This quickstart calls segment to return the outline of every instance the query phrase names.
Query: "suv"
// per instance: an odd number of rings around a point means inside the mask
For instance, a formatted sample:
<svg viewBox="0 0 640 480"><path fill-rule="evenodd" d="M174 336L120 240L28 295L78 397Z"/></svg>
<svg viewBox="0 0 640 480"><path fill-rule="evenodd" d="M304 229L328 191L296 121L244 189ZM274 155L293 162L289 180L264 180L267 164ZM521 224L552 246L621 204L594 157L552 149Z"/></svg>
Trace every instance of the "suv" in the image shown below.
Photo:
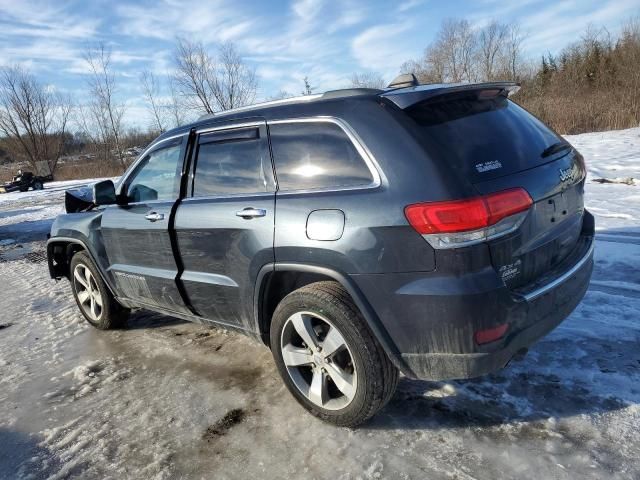
<svg viewBox="0 0 640 480"><path fill-rule="evenodd" d="M211 115L157 137L116 184L104 180L93 187L93 208L59 216L53 224L47 250L52 278L69 278L78 307L88 322L101 330L122 326L131 309L143 308L192 321L210 323L244 332L269 346L282 379L296 400L312 414L337 425L353 426L373 416L392 396L400 375L433 380L477 377L501 368L565 319L585 295L592 270L594 221L583 205L585 166L579 152L541 122L507 98L519 86L504 82L464 85L410 85L395 88L344 90L251 106Z"/></svg>

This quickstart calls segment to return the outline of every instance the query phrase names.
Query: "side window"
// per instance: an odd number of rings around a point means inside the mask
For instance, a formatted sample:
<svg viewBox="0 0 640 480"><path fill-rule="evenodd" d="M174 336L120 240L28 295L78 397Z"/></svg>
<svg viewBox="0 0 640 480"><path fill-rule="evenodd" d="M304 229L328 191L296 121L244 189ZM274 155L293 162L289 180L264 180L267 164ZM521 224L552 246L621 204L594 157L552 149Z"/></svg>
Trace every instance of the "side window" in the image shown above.
<svg viewBox="0 0 640 480"><path fill-rule="evenodd" d="M179 194L180 173L182 166L181 146L180 142L150 152L140 163L134 172L127 181L127 197L130 202L136 202L160 200L175 200Z"/></svg>
<svg viewBox="0 0 640 480"><path fill-rule="evenodd" d="M193 193L194 197L236 194L247 194L267 192L272 181L272 169L267 150L259 137L259 131L256 127L247 129L215 132L209 134L204 134L200 136L196 160Z"/></svg>
<svg viewBox="0 0 640 480"><path fill-rule="evenodd" d="M275 167L279 190L294 190L360 186L370 185L374 179L364 160L346 133L337 124L326 122L292 122L270 124L270 135Z"/></svg>

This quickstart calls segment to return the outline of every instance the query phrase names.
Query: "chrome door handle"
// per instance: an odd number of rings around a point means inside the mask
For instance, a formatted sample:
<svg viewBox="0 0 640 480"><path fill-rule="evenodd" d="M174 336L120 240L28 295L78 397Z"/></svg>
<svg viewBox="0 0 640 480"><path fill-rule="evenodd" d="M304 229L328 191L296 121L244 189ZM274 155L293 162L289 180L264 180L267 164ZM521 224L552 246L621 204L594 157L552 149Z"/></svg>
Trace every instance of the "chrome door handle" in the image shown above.
<svg viewBox="0 0 640 480"><path fill-rule="evenodd" d="M266 216L267 210L265 209L248 207L244 209L236 212L236 216L241 217L246 219L258 217L262 217Z"/></svg>
<svg viewBox="0 0 640 480"><path fill-rule="evenodd" d="M150 220L148 221L155 222L160 220L164 220L164 215L165 214L161 213L152 212L146 215L145 214L145 219Z"/></svg>

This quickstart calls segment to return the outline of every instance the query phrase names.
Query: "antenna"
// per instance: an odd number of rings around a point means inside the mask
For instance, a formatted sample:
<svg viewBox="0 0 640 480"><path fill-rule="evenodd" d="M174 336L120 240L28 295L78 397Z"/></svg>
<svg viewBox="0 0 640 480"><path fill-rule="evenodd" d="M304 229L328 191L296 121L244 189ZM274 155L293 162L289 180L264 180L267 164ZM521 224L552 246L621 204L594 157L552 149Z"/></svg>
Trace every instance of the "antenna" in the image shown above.
<svg viewBox="0 0 640 480"><path fill-rule="evenodd" d="M398 76L389 84L387 88L399 88L410 87L420 85L416 77L413 73L408 73L406 74L402 74Z"/></svg>

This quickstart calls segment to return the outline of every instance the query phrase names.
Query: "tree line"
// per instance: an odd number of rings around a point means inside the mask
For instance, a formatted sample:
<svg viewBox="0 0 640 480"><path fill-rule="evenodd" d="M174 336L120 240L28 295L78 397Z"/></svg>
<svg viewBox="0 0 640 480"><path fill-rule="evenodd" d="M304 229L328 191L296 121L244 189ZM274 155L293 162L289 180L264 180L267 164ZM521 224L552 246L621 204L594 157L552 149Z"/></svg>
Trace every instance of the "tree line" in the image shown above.
<svg viewBox="0 0 640 480"><path fill-rule="evenodd" d="M590 25L578 40L567 46L556 55L546 54L539 60L528 59L522 51L527 35L518 24L506 24L495 21L476 29L465 19L450 19L443 22L434 40L425 50L421 58L407 61L402 68L403 73L415 73L421 82L473 82L507 80L519 82L523 88L512 98L563 135L640 126L640 18L627 20L616 37L604 28Z"/></svg>
<svg viewBox="0 0 640 480"><path fill-rule="evenodd" d="M112 62L112 52L104 43L88 47L83 57L89 73L86 77L86 101L78 104L69 96L39 82L31 72L18 66L0 68L0 150L16 161L25 162L35 169L38 162L45 161L53 173L64 155L85 153L94 164L111 166L114 175L120 172L132 161L131 147L144 145L158 134L199 116L251 104L255 101L258 89L258 79L255 71L240 54L233 43L225 43L210 51L201 43L182 38L176 41L171 74L159 75L147 70L141 72L139 77L143 99L151 120L147 130L126 128L127 105L120 100L119 80ZM547 53L539 60L532 60L523 53L528 34L518 24L493 21L476 28L466 19L448 19L443 21L433 40L419 58L406 60L399 73L414 73L421 83L470 82L509 80L521 83L522 89L512 98L560 132L565 134L638 126L640 117L640 20L629 20L615 38L606 29L590 26L578 40L554 55ZM384 88L389 81L375 71L354 72L347 86L358 88ZM306 75L301 81L302 95L313 94L316 88ZM296 95L281 91L269 99L285 98Z"/></svg>

